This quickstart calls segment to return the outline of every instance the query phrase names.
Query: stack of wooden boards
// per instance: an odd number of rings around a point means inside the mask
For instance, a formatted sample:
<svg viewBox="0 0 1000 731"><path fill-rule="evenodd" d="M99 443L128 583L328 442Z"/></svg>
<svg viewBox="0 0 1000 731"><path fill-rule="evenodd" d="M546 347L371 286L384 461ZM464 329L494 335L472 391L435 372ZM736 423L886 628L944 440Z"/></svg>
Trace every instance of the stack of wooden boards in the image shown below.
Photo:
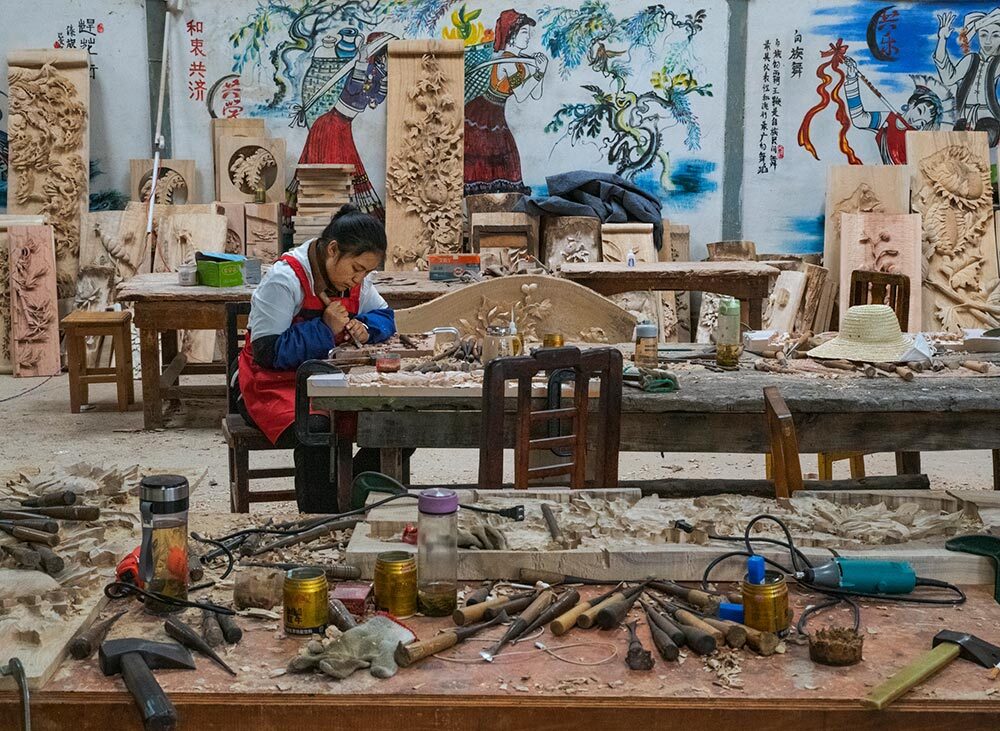
<svg viewBox="0 0 1000 731"><path fill-rule="evenodd" d="M298 245L320 235L332 218L343 205L350 203L353 193L354 166L349 164L301 164L296 167L296 177L298 181L297 210L294 219L294 244Z"/></svg>

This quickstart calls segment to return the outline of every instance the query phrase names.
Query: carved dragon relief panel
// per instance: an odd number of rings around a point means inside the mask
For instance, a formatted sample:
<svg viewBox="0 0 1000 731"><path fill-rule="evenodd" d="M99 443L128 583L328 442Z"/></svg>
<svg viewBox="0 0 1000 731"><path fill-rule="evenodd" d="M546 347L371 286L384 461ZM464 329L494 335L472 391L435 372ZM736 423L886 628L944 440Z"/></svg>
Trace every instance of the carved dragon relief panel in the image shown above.
<svg viewBox="0 0 1000 731"><path fill-rule="evenodd" d="M85 97L67 76L49 62L37 68L19 67L12 62L9 72L10 115L8 127L12 184L10 212L45 215L54 230L59 298L71 297L75 294L80 240L80 217L86 205L88 192L88 164L86 160L88 111Z"/></svg>
<svg viewBox="0 0 1000 731"><path fill-rule="evenodd" d="M57 300L55 251L52 228L48 226L12 226L9 230L9 270L11 318L11 353L15 376L44 376L59 375L61 368Z"/></svg>
<svg viewBox="0 0 1000 731"><path fill-rule="evenodd" d="M988 151L984 145L980 155L973 150L974 141L967 144L952 144L917 158L913 199L914 211L922 214L923 282L923 329L958 331L962 328L992 328L1000 324L1000 291Z"/></svg>
<svg viewBox="0 0 1000 731"><path fill-rule="evenodd" d="M444 73L441 62L436 55L426 54L419 60L420 70L406 94L408 101L404 106L402 135L387 164L386 185L389 199L402 209L402 215L387 209L391 245L387 265L389 269L427 269L427 255L438 253L457 253L461 251L463 220L462 213L464 141L461 100L448 90L453 81ZM390 46L390 61L394 60Z"/></svg>

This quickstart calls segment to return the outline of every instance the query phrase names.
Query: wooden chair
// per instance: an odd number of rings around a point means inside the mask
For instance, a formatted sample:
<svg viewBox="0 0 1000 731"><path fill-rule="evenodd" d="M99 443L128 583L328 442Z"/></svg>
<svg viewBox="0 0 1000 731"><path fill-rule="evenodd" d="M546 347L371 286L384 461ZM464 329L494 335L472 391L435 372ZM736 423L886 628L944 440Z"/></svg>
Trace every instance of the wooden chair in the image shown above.
<svg viewBox="0 0 1000 731"><path fill-rule="evenodd" d="M621 351L609 348L580 350L574 347L538 350L533 356L495 359L487 365L484 376L481 425L479 487L500 489L503 485L503 445L506 382L516 380L518 384L515 454L515 488L526 489L533 478L567 475L572 488L584 488L587 482L587 428L589 419L597 419L596 464L593 472L595 486L617 488L621 413L623 361ZM532 410L532 379L536 374L569 368L575 373L573 405L565 408ZM566 461L550 466L531 467L529 457L531 450L549 450L566 447L572 452ZM569 434L532 438L533 426L569 420L572 428ZM599 404L593 416L588 412L590 380L594 377L600 378Z"/></svg>
<svg viewBox="0 0 1000 731"><path fill-rule="evenodd" d="M294 501L296 497L295 489L250 492L250 480L295 476L295 467L250 469L249 456L251 451L268 451L276 449L261 431L247 423L239 412L237 404L237 390L233 387L238 365L238 356L244 340L250 308L250 302L227 303L226 353L227 371L227 414L222 421L222 431L229 450L229 472L231 513L248 513L251 503L260 502Z"/></svg>
<svg viewBox="0 0 1000 731"><path fill-rule="evenodd" d="M861 270L853 270L851 276L851 287L849 295L849 306L886 303L893 308L902 330L906 332L908 328L910 285L908 276ZM860 479L866 477L865 456L864 452L846 452L844 453L821 453L817 454L818 464L818 476L820 480L833 480L833 464L838 461L849 460L851 479Z"/></svg>
<svg viewBox="0 0 1000 731"><path fill-rule="evenodd" d="M135 403L131 335L131 311L85 311L81 310L70 313L63 319L60 326L65 331L69 376L71 413L80 413L82 405L89 402L89 385L97 383L115 383L117 387L117 402L119 411L127 411L129 405ZM86 337L111 337L113 346L114 366L90 368L87 363Z"/></svg>
<svg viewBox="0 0 1000 731"><path fill-rule="evenodd" d="M763 390L766 419L770 442L770 460L772 467L776 498L786 498L803 487L803 481L799 453L798 441L792 416L777 387L767 387Z"/></svg>
<svg viewBox="0 0 1000 731"><path fill-rule="evenodd" d="M851 273L851 287L849 295L849 306L872 304L888 304L895 312L903 332L908 331L910 281L907 276L887 273L856 270Z"/></svg>

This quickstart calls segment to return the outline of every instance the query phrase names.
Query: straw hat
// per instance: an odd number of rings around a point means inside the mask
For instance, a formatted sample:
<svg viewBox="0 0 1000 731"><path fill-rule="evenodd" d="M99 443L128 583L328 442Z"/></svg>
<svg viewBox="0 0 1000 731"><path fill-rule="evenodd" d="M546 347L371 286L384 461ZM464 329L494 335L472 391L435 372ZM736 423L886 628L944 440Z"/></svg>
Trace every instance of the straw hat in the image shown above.
<svg viewBox="0 0 1000 731"><path fill-rule="evenodd" d="M839 335L832 340L808 352L809 357L825 359L841 359L868 362L897 362L913 346L914 338L903 334L893 309L885 305L861 305L849 308L842 318Z"/></svg>

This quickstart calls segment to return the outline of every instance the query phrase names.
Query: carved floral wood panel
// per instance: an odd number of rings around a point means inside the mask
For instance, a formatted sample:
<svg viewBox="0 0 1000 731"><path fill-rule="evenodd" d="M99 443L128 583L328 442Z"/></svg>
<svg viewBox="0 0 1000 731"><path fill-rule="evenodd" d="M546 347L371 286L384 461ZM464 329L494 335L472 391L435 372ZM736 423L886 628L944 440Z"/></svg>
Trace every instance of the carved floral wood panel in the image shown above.
<svg viewBox="0 0 1000 731"><path fill-rule="evenodd" d="M544 231L543 254L547 268L554 273L558 273L563 263L585 263L601 261L601 222L597 218L577 216L545 216L544 221Z"/></svg>
<svg viewBox="0 0 1000 731"><path fill-rule="evenodd" d="M386 192L386 226L389 244L386 266L388 270L427 269L427 254L462 252L462 199L464 184L464 46L462 41L429 41L395 41L389 44Z"/></svg>
<svg viewBox="0 0 1000 731"><path fill-rule="evenodd" d="M57 298L57 269L52 226L13 226L8 229L9 249L9 277L11 316L11 354L15 376L21 377L58 375L61 370Z"/></svg>
<svg viewBox="0 0 1000 731"><path fill-rule="evenodd" d="M922 307L921 287L922 273L921 216L917 214L871 214L843 214L841 226L841 254L840 311L845 312L849 304L851 273L858 270L907 275L910 281L909 329L915 332L920 330Z"/></svg>
<svg viewBox="0 0 1000 731"><path fill-rule="evenodd" d="M223 168L220 172L220 200L226 202L254 202L259 190L263 190L266 202L277 203L284 200L285 188L285 166L286 144L284 138L252 137L222 137L219 142L219 158Z"/></svg>
<svg viewBox="0 0 1000 731"><path fill-rule="evenodd" d="M156 191L156 203L164 205L184 204L194 202L196 195L196 161L189 160L161 159L157 178ZM152 187L152 173L154 161L150 159L132 159L130 163L130 176L131 180L130 197L132 201L145 202L149 200Z"/></svg>
<svg viewBox="0 0 1000 731"><path fill-rule="evenodd" d="M8 374L12 372L10 323L11 319L9 278L9 249L8 230L11 225L44 225L44 217L30 216L0 215L0 373Z"/></svg>
<svg viewBox="0 0 1000 731"><path fill-rule="evenodd" d="M922 215L922 252L923 256L922 329L934 331L941 330L957 331L963 328L993 328L1000 324L1000 281L998 277L998 253L994 221L988 140L986 132L921 132L906 134L908 161L913 172L912 210Z"/></svg>
<svg viewBox="0 0 1000 731"><path fill-rule="evenodd" d="M8 212L12 214L44 215L54 230L59 298L69 298L75 294L78 268L81 216L87 208L89 189L88 180L89 140L88 136L89 62L87 51L75 50L19 50L8 55L9 107L9 173Z"/></svg>
<svg viewBox="0 0 1000 731"><path fill-rule="evenodd" d="M246 228L246 252L247 256L260 259L263 265L273 264L281 253L280 231L279 224L279 204L247 204L245 208Z"/></svg>

